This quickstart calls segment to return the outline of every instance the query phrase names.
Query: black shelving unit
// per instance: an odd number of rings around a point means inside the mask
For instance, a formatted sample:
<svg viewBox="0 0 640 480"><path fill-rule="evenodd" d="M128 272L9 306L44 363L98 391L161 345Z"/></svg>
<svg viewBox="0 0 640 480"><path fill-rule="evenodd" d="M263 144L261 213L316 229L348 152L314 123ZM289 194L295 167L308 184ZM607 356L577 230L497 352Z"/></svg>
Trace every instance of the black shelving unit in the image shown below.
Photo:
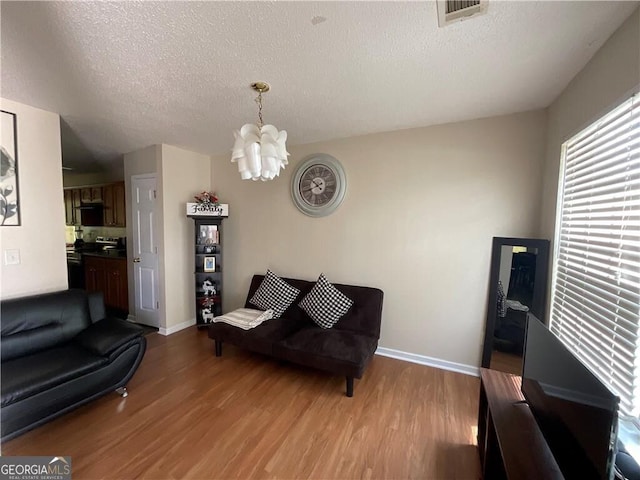
<svg viewBox="0 0 640 480"><path fill-rule="evenodd" d="M209 325L213 317L222 315L222 305L221 298L223 286L222 277L223 266L222 221L224 217L191 216L195 223L195 241L194 270L196 317L196 323L199 328Z"/></svg>

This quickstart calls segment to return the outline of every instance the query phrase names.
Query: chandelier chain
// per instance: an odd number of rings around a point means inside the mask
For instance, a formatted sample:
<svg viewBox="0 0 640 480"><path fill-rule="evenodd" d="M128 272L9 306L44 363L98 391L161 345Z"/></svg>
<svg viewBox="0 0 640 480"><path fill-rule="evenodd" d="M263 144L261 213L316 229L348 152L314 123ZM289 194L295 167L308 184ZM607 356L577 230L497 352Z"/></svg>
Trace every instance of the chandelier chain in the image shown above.
<svg viewBox="0 0 640 480"><path fill-rule="evenodd" d="M263 124L263 120L262 109L263 108L262 101L262 91L258 91L258 96L255 100L258 105L258 115L259 119L258 128L262 128Z"/></svg>

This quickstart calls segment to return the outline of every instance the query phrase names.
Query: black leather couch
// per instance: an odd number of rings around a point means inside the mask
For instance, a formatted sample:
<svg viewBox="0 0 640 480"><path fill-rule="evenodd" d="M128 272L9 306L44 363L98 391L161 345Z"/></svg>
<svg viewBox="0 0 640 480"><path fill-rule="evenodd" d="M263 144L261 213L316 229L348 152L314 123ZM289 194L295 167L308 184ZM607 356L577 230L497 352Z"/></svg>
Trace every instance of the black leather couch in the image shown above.
<svg viewBox="0 0 640 480"><path fill-rule="evenodd" d="M123 320L106 317L102 293L88 294L81 290L67 290L58 292L4 301L0 303L1 325L0 331L1 355L1 397L0 420L2 440L8 440L109 392L119 389L121 395L126 396L126 385L140 364L146 349L146 342L141 328Z"/></svg>
<svg viewBox="0 0 640 480"><path fill-rule="evenodd" d="M375 288L335 284L333 285L354 302L347 314L330 329L324 329L315 324L297 304L311 289L316 282L295 279L283 278L287 283L300 290L298 297L284 313L281 318L269 320L250 330L245 330L223 323L215 323L209 326L208 336L215 340L216 357L222 355L222 342L227 342L243 348L302 365L315 368L346 377L346 395L352 398L354 378L361 378L377 347L380 333L383 298L383 292ZM246 300L245 308L257 308L248 302L262 282L264 275L254 275Z"/></svg>

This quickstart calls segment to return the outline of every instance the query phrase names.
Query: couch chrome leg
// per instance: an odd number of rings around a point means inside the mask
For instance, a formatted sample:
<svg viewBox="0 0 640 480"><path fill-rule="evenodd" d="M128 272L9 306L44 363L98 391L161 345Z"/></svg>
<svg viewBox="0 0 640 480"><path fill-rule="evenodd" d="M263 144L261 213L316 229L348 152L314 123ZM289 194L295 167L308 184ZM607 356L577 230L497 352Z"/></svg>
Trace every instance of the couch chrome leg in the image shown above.
<svg viewBox="0 0 640 480"><path fill-rule="evenodd" d="M215 355L216 357L220 357L222 354L222 341L218 340L215 340Z"/></svg>
<svg viewBox="0 0 640 480"><path fill-rule="evenodd" d="M121 387L116 389L116 393L118 393L122 398L126 398L128 396L128 392L126 387Z"/></svg>
<svg viewBox="0 0 640 480"><path fill-rule="evenodd" d="M346 396L349 397L353 397L354 378L352 377L347 376L346 379Z"/></svg>

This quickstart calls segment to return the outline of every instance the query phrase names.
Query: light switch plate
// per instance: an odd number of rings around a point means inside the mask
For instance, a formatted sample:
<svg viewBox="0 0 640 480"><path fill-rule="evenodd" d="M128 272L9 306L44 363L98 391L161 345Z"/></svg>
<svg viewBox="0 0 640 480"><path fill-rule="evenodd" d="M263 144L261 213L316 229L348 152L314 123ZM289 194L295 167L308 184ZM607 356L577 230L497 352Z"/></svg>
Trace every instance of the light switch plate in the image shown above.
<svg viewBox="0 0 640 480"><path fill-rule="evenodd" d="M17 265L21 263L20 260L20 250L18 249L7 249L5 250L4 251L4 264L7 265Z"/></svg>

